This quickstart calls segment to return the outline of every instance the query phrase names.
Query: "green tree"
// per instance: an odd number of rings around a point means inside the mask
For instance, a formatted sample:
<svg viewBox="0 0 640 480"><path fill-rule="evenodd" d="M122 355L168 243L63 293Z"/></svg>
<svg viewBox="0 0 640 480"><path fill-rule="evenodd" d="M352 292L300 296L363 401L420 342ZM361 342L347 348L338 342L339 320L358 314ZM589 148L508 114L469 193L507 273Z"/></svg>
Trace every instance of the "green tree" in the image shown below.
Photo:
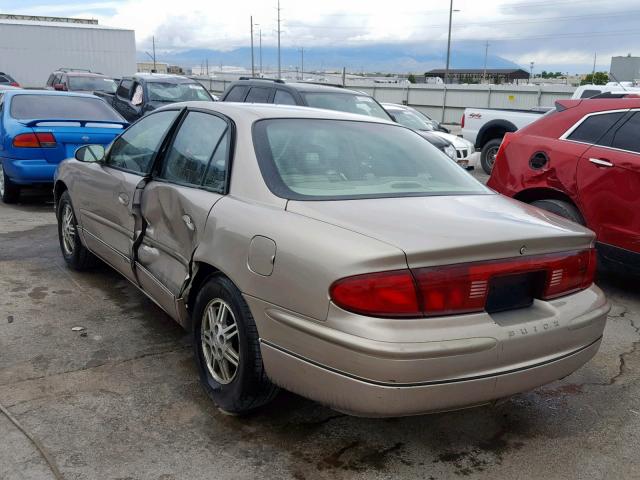
<svg viewBox="0 0 640 480"><path fill-rule="evenodd" d="M411 73L412 74L409 74L407 79L411 84L415 84L416 83L416 79L415 75Z"/></svg>
<svg viewBox="0 0 640 480"><path fill-rule="evenodd" d="M605 72L595 72L595 74L587 74L584 80L581 81L581 85L590 84L601 85L605 85L609 80L608 74Z"/></svg>

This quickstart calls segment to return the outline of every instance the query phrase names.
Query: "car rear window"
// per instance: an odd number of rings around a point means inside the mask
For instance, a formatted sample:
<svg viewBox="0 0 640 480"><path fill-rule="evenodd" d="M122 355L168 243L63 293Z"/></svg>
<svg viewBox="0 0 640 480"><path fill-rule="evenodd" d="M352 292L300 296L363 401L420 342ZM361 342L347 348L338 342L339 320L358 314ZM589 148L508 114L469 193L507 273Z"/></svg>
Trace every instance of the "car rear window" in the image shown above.
<svg viewBox="0 0 640 480"><path fill-rule="evenodd" d="M306 92L302 94L308 106L318 108L354 113L379 118L387 120L391 120L389 115L385 111L373 98L364 94L360 95L353 93L315 92Z"/></svg>
<svg viewBox="0 0 640 480"><path fill-rule="evenodd" d="M261 120L255 124L253 134L255 148L264 179L273 193L283 198L302 200L323 200L440 195L489 194L489 190L460 168L445 155L415 132L398 125L351 121L297 118Z"/></svg>
<svg viewBox="0 0 640 480"><path fill-rule="evenodd" d="M598 144L600 139L606 134L608 130L620 120L627 112L616 112L592 114L585 119L566 137L571 140L592 144Z"/></svg>
<svg viewBox="0 0 640 480"><path fill-rule="evenodd" d="M117 86L116 82L113 79L101 77L85 76L69 76L69 87L71 90L94 91L99 91L109 93L115 93Z"/></svg>
<svg viewBox="0 0 640 480"><path fill-rule="evenodd" d="M15 95L12 100L10 113L12 117L19 120L30 119L83 120L104 121L123 121L122 117L102 100L97 98L63 95L38 95L26 94L24 95Z"/></svg>

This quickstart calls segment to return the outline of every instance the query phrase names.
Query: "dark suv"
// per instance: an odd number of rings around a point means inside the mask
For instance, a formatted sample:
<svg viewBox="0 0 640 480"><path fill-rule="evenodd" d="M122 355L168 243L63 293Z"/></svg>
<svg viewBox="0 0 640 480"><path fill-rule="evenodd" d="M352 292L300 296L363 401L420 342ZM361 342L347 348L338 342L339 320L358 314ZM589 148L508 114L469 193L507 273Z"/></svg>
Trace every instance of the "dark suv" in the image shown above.
<svg viewBox="0 0 640 480"><path fill-rule="evenodd" d="M99 73L92 72L88 70L61 68L51 74L48 79L45 88L51 90L84 92L91 93L96 92L115 93L117 85L114 79Z"/></svg>
<svg viewBox="0 0 640 480"><path fill-rule="evenodd" d="M353 113L385 119L393 122L394 120L374 98L365 93L335 85L306 82L286 82L282 80L274 79L240 77L238 81L231 83L221 97L219 101L253 103L270 103L302 106L333 110ZM446 154L455 161L456 150L452 146L450 142L428 131L424 136L428 141Z"/></svg>

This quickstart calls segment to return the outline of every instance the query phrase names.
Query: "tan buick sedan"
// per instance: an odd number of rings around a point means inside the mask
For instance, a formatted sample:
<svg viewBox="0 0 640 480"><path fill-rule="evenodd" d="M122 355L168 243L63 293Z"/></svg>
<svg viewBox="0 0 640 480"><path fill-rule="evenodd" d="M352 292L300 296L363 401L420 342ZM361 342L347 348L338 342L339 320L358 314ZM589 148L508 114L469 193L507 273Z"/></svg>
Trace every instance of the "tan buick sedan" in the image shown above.
<svg viewBox="0 0 640 480"><path fill-rule="evenodd" d="M593 280L595 265L593 233L557 216L494 193L479 183L416 133L400 125L353 114L289 106L194 102L167 106L142 118L116 139L106 153L101 146L83 146L57 169L55 193L61 251L70 268L85 269L98 258L115 268L184 327L193 331L195 356L204 388L221 410L233 413L247 412L273 399L278 386L350 414L366 416L403 416L483 404L562 378L586 363L599 349L609 304Z"/></svg>

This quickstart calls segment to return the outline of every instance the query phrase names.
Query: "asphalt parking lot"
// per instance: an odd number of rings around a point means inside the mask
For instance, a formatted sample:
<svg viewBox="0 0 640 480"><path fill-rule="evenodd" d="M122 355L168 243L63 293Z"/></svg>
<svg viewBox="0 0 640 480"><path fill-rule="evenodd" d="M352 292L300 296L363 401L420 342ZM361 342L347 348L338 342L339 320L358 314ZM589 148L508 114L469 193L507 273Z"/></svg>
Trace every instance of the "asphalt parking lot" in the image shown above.
<svg viewBox="0 0 640 480"><path fill-rule="evenodd" d="M547 478L553 479L640 478L640 352L640 280L603 273L598 282L613 304L600 353L583 368L561 381L512 398L496 406L402 419L365 419L346 416L286 392L261 411L243 419L222 415L209 401L199 384L187 334L146 298L106 266L84 274L67 270L59 252L55 218L49 198L33 197L16 206L0 205L0 284L3 294L0 304L0 403L45 447L66 479L286 479L348 479ZM0 413L0 480L55 478L33 443Z"/></svg>

